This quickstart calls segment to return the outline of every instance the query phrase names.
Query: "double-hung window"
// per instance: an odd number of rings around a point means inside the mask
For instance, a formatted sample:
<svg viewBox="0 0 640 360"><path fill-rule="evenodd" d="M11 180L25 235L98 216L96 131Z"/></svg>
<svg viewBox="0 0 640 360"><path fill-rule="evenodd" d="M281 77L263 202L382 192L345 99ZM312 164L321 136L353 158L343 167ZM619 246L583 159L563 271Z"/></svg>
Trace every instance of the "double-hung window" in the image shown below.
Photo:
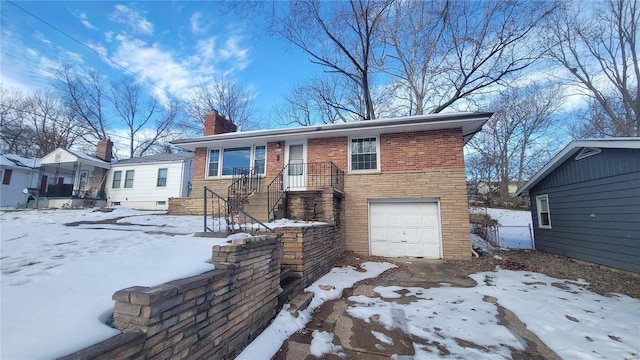
<svg viewBox="0 0 640 360"><path fill-rule="evenodd" d="M544 194L545 195L540 195L536 196L536 200L538 220L538 228L551 229L551 220L550 215L548 195Z"/></svg>
<svg viewBox="0 0 640 360"><path fill-rule="evenodd" d="M125 173L124 189L125 188L131 188L133 187L134 171L135 170L127 170Z"/></svg>
<svg viewBox="0 0 640 360"><path fill-rule="evenodd" d="M159 169L158 170L157 183L157 187L166 187L167 183L167 168L161 168Z"/></svg>
<svg viewBox="0 0 640 360"><path fill-rule="evenodd" d="M220 149L209 149L208 172L209 177L229 176L233 175L234 168L240 169L242 173L254 168L257 174L265 174L266 150L266 145Z"/></svg>
<svg viewBox="0 0 640 360"><path fill-rule="evenodd" d="M378 137L367 137L363 138L351 138L349 150L350 154L350 171L374 171L379 170L379 154Z"/></svg>
<svg viewBox="0 0 640 360"><path fill-rule="evenodd" d="M121 181L122 171L114 171L113 174L112 184L112 188L120 188L121 186Z"/></svg>

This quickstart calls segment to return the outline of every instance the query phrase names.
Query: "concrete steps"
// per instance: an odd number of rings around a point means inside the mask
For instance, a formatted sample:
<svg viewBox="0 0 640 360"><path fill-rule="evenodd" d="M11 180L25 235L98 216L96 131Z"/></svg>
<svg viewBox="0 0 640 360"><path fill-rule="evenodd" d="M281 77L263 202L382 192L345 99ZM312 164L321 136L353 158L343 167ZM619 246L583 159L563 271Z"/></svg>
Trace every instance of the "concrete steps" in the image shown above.
<svg viewBox="0 0 640 360"><path fill-rule="evenodd" d="M250 196L244 201L243 210L250 215L260 221L264 223L268 222L268 194L265 192L256 192ZM282 204L276 209L276 218L282 218L284 214L284 210Z"/></svg>

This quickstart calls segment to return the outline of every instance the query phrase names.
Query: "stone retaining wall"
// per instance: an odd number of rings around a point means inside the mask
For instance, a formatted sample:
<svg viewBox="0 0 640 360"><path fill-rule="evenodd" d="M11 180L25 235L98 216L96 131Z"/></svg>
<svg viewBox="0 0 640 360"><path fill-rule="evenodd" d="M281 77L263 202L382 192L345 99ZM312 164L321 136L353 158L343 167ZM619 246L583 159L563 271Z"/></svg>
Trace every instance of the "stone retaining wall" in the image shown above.
<svg viewBox="0 0 640 360"><path fill-rule="evenodd" d="M297 227L287 227L277 228L276 231L282 234L282 268L291 270L295 277L302 279L303 287L307 287L319 278L329 272L333 266L343 253L345 249L344 235L341 227L330 225L315 225L317 226Z"/></svg>
<svg viewBox="0 0 640 360"><path fill-rule="evenodd" d="M215 359L232 358L255 338L266 327L276 314L280 281L281 249L280 235L269 235L235 240L231 246L213 246L212 261L217 269L196 276L151 287L136 286L118 291L112 296L115 301L114 325L124 333L64 358L65 359L108 359L121 358L144 359Z"/></svg>

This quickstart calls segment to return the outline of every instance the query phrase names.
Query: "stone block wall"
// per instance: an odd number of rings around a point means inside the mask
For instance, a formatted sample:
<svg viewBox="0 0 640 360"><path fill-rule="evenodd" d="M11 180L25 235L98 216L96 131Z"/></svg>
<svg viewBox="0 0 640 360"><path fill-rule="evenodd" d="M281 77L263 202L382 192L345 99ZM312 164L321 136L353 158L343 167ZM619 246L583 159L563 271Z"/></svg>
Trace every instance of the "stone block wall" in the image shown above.
<svg viewBox="0 0 640 360"><path fill-rule="evenodd" d="M261 332L276 315L280 282L281 254L280 234L274 234L234 240L232 246L213 246L212 261L217 269L199 275L151 287L135 286L118 291L112 296L115 301L114 324L123 334L69 356L65 359L113 359L114 354L127 354L123 358L148 359L214 359L233 358Z"/></svg>
<svg viewBox="0 0 640 360"><path fill-rule="evenodd" d="M315 225L317 226L291 227L284 227L276 229L277 232L282 234L282 258L281 263L283 269L290 269L293 273L295 277L302 279L303 287L307 287L319 278L329 272L333 266L343 253L345 249L344 235L341 227L330 225Z"/></svg>
<svg viewBox="0 0 640 360"><path fill-rule="evenodd" d="M343 193L329 188L321 190L310 190L298 192L289 192L287 195L287 218L291 220L308 221L314 221L325 222L332 225L340 226L340 222L343 212Z"/></svg>

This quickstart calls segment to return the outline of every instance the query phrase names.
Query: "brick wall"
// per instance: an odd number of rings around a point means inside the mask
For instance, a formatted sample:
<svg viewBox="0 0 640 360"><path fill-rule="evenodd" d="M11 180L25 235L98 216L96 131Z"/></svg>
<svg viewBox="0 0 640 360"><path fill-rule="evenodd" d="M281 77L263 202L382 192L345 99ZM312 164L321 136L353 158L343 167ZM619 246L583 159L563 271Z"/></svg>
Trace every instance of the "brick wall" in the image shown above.
<svg viewBox="0 0 640 360"><path fill-rule="evenodd" d="M383 134L380 138L380 153L382 172L414 171L419 170L448 169L464 169L463 142L461 129L445 129L447 130L424 131L408 133L390 134Z"/></svg>
<svg viewBox="0 0 640 360"><path fill-rule="evenodd" d="M126 358L149 359L204 359L233 358L267 326L276 314L280 281L281 244L279 234L234 240L232 245L222 247L214 246L211 258L217 269L196 276L151 287L135 286L118 291L112 296L115 301L114 324L123 334L69 356L64 359L93 358L98 359Z"/></svg>
<svg viewBox="0 0 640 360"><path fill-rule="evenodd" d="M307 144L308 148L308 162L332 162L341 169L346 172L348 168L348 141L347 137L338 137L334 138L309 139Z"/></svg>

